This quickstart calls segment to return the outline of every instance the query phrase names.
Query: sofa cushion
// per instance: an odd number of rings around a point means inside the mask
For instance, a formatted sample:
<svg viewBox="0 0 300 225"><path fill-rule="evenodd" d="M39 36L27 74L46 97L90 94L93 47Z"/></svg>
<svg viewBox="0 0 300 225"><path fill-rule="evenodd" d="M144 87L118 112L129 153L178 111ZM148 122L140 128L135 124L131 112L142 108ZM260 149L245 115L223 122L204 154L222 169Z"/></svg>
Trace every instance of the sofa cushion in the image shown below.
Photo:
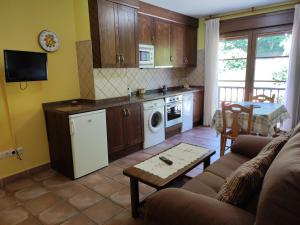
<svg viewBox="0 0 300 225"><path fill-rule="evenodd" d="M198 194L202 194L207 196L214 197L216 196L219 190L225 181L224 179L209 172L204 172L186 183L182 188Z"/></svg>
<svg viewBox="0 0 300 225"><path fill-rule="evenodd" d="M229 176L239 167L244 163L250 160L246 157L241 155L232 153L228 153L215 162L204 171L206 171L214 174L224 179L225 179Z"/></svg>
<svg viewBox="0 0 300 225"><path fill-rule="evenodd" d="M289 140L279 153L273 162L266 174L263 184L258 206L257 213L256 225L286 225L284 224L293 225L300 224L300 215L299 211L300 205L300 133L297 133Z"/></svg>
<svg viewBox="0 0 300 225"><path fill-rule="evenodd" d="M217 199L231 204L240 206L246 203L250 198L253 194L259 190L263 181L264 176L275 157L289 138L288 136L279 136L273 140L263 148L259 154L254 158L240 166L237 170L228 177L225 182L218 194Z"/></svg>
<svg viewBox="0 0 300 225"><path fill-rule="evenodd" d="M300 123L298 123L295 128L291 130L291 137L295 136L296 134L300 132Z"/></svg>

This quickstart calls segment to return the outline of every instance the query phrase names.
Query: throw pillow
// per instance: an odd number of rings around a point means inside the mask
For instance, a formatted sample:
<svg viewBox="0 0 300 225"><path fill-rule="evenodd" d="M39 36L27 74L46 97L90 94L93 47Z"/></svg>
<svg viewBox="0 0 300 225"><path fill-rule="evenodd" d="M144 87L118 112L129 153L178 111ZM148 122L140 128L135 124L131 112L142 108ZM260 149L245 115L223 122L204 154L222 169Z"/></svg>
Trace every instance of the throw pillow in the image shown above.
<svg viewBox="0 0 300 225"><path fill-rule="evenodd" d="M284 135L278 137L274 139L262 149L260 153L255 157L247 162L243 164L226 179L219 192L216 197L218 200L239 206L243 205L256 191L260 189L265 175L269 167L276 156L281 149L288 140L289 136Z"/></svg>

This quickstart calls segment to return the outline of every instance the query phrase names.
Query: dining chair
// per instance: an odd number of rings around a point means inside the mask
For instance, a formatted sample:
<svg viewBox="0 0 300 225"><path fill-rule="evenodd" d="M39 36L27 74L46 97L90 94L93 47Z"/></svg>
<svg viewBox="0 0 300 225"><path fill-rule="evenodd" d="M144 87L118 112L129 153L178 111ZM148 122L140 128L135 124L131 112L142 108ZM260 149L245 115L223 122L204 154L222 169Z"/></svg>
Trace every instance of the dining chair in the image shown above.
<svg viewBox="0 0 300 225"><path fill-rule="evenodd" d="M253 96L252 99L253 102L265 102L274 103L275 99L275 94L274 94L270 97L263 94L261 94L259 95Z"/></svg>
<svg viewBox="0 0 300 225"><path fill-rule="evenodd" d="M230 148L232 146L226 146L228 138L229 139L231 140L231 145L236 139L239 134L250 134L251 132L252 126L253 108L253 104L248 107L243 106L238 104L233 104L222 102L222 114L223 126L223 130L221 134L220 157L224 155L226 150ZM247 120L246 121L247 123L245 127L244 126L242 127L240 123L243 120L239 121L241 116L247 115L248 114ZM230 124L227 122L228 118L226 115L229 113L231 113L230 117L232 118L232 123Z"/></svg>

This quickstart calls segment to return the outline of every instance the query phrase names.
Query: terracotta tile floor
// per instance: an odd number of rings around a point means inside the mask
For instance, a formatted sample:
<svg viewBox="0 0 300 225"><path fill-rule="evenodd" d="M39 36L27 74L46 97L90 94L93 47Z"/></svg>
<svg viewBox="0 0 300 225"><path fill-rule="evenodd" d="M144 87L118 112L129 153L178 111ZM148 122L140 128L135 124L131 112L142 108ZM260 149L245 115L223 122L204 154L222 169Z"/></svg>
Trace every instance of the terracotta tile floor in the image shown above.
<svg viewBox="0 0 300 225"><path fill-rule="evenodd" d="M198 145L216 150L217 152L211 161L217 160L219 153L219 139L214 131L209 128L198 127L190 131L177 135L158 145L135 153L113 162L107 167L86 176L75 181L70 180L50 169L20 180L10 183L0 190L0 225L56 225L60 224L67 225L93 225L97 224L106 225L138 225L142 224L142 220L136 220L131 218L130 209L130 200L129 179L122 174L123 169L137 163L179 143L183 142ZM140 184L140 196L143 198L154 192L154 189L144 184ZM194 176L202 172L202 164L187 175Z"/></svg>

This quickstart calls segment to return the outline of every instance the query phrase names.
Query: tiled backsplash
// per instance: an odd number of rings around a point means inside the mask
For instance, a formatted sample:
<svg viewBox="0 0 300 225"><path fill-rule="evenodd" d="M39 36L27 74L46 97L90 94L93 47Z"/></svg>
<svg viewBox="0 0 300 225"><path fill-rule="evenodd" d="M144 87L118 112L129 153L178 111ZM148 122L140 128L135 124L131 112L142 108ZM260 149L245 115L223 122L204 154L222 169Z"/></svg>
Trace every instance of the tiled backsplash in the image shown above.
<svg viewBox="0 0 300 225"><path fill-rule="evenodd" d="M144 88L147 90L160 88L163 84L169 87L173 87L187 83L191 85L203 85L204 81L203 75L204 61L204 54L202 50L198 51L198 65L196 68L178 69L173 68L163 69L142 69L134 68L126 69L122 68L100 69L92 69L92 62L91 41L82 41L77 43L77 54L79 77L81 93L81 98L92 99L101 99L126 96L128 86L133 92L139 88Z"/></svg>

